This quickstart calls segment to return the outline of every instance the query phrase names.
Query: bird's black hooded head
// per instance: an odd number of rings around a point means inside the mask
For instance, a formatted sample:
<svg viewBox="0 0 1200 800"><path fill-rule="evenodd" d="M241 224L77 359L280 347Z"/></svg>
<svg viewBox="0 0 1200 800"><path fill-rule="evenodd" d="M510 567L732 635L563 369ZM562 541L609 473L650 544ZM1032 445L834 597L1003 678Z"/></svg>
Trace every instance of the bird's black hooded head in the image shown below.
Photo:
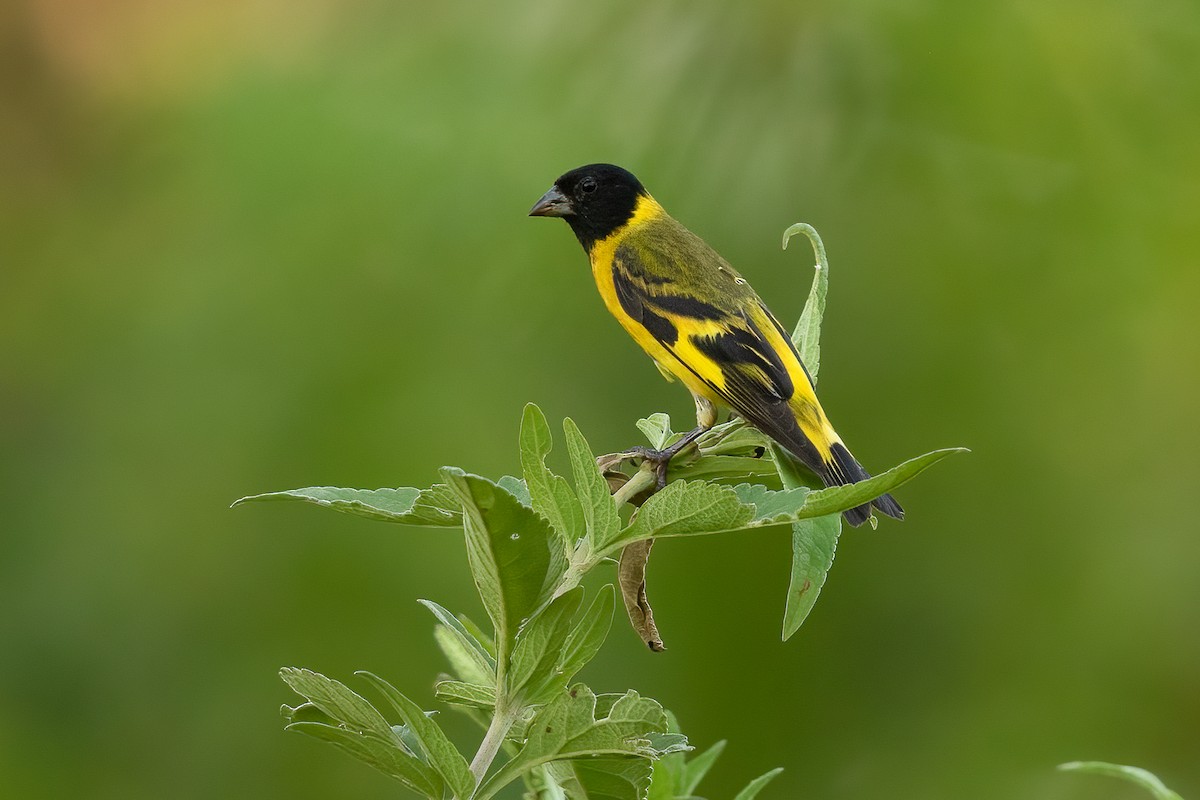
<svg viewBox="0 0 1200 800"><path fill-rule="evenodd" d="M564 217L585 249L589 251L594 243L607 237L632 218L640 198L649 198L649 194L635 176L620 167L609 164L592 164L572 170L559 177L553 186L529 212L531 216Z"/></svg>

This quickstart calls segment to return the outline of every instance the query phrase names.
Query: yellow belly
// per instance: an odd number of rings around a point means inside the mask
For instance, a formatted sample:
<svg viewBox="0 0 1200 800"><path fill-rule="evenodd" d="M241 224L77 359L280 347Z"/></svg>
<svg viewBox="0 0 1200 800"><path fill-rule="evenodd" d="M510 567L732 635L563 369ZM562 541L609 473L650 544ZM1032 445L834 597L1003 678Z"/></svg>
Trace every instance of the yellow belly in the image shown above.
<svg viewBox="0 0 1200 800"><path fill-rule="evenodd" d="M642 349L656 362L660 369L680 380L692 393L703 397L721 407L726 405L713 388L684 364L702 365L708 361L700 354L686 337L680 337L673 353L651 335L649 331L625 312L617 297L611 267L611 252L603 252L605 242L599 242L593 250L592 259L593 275L600 293L608 310ZM722 389L725 381L719 370L712 370L713 374L703 377Z"/></svg>

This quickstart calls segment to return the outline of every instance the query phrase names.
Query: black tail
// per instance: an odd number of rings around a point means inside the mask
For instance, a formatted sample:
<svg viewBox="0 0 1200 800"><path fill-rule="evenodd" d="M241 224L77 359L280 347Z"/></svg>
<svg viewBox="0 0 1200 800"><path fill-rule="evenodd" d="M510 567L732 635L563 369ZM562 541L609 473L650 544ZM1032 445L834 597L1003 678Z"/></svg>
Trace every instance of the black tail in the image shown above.
<svg viewBox="0 0 1200 800"><path fill-rule="evenodd" d="M832 461L825 463L819 474L826 486L846 485L868 479L870 475L865 470L841 443L834 443L831 448ZM904 516L903 509L890 494L884 494L867 503L843 512L844 519L853 527L858 527L870 517L872 505L882 513L895 519L902 520Z"/></svg>

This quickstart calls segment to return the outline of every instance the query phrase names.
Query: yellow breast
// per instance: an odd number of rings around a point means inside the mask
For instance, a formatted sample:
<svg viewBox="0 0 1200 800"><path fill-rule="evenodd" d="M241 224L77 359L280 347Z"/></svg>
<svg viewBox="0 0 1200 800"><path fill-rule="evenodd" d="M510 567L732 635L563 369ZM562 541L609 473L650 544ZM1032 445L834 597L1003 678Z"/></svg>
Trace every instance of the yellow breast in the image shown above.
<svg viewBox="0 0 1200 800"><path fill-rule="evenodd" d="M639 200L631 219L620 231L594 244L589 252L594 280L607 309L638 344L658 365L660 369L676 377L695 394L700 395L721 406L726 405L707 383L699 378L694 370L702 367L709 362L693 347L686 334L696 331L682 331L673 351L666 348L650 334L648 330L626 313L617 296L613 272L613 261L616 249L632 229L657 219L666 212L651 197L643 196ZM719 370L707 370L710 374L701 373L705 379L714 382L719 387L724 386L724 379Z"/></svg>

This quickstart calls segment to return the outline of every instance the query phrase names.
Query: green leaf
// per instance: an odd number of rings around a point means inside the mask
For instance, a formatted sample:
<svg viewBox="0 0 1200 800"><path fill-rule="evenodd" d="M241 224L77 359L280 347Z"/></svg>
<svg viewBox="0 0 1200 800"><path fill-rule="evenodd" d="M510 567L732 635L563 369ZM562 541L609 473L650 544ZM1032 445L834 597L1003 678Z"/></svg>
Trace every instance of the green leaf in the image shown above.
<svg viewBox="0 0 1200 800"><path fill-rule="evenodd" d="M552 699L564 690L578 671L592 659L601 647L611 625L615 603L613 586L607 585L602 588L586 611L576 620L565 640L559 638L560 630L555 630L554 638L547 648L547 658L526 683L522 694L525 705L540 705ZM525 626L530 627L541 615ZM521 636L526 635L523 628Z"/></svg>
<svg viewBox="0 0 1200 800"><path fill-rule="evenodd" d="M725 454L746 455L761 447L765 448L771 440L762 432L746 424L743 418L735 417L710 429L699 437L697 444L705 454Z"/></svg>
<svg viewBox="0 0 1200 800"><path fill-rule="evenodd" d="M546 518L554 529L561 534L565 542L573 543L584 534L585 526L583 511L573 491L565 479L551 472L544 462L551 449L553 442L545 416L537 405L530 403L525 406L520 433L520 449L522 470L533 509Z"/></svg>
<svg viewBox="0 0 1200 800"><path fill-rule="evenodd" d="M716 760L724 750L727 743L723 740L717 742L707 750L685 763L682 779L679 785L679 796L686 797L693 795L697 787L706 775Z"/></svg>
<svg viewBox="0 0 1200 800"><path fill-rule="evenodd" d="M437 603L427 600L418 601L431 611L441 624L435 631L435 637L440 647L457 675L465 681L493 686L495 682L496 660L481 641L456 617Z"/></svg>
<svg viewBox="0 0 1200 800"><path fill-rule="evenodd" d="M840 512L824 516L800 520L792 524L792 562L790 582L787 593L782 638L785 642L799 629L814 606L834 561L836 546L842 527Z"/></svg>
<svg viewBox="0 0 1200 800"><path fill-rule="evenodd" d="M391 703L426 755L429 763L441 776L460 800L467 800L475 789L475 781L467 761L447 737L438 724L415 703L396 689L385 680L369 672L361 671L356 673L371 682Z"/></svg>
<svg viewBox="0 0 1200 800"><path fill-rule="evenodd" d="M315 722L334 727L346 727L343 722L328 715L310 702L306 702L294 708L285 705L281 706L281 713L289 723L306 722ZM425 762L425 756L418 741L412 734L406 725L391 725L392 731L400 741L401 749Z"/></svg>
<svg viewBox="0 0 1200 800"><path fill-rule="evenodd" d="M670 754L682 753L692 750L685 736L680 733L667 731L669 732L650 732L646 737L652 749L655 753L654 758L660 758Z"/></svg>
<svg viewBox="0 0 1200 800"><path fill-rule="evenodd" d="M670 469L669 476L671 480L740 480L755 479L774 474L776 470L775 465L768 459L743 456L719 455L706 455L679 469Z"/></svg>
<svg viewBox="0 0 1200 800"><path fill-rule="evenodd" d="M532 507L532 504L529 490L524 480L513 476L506 475L497 480L497 485L513 494L524 506Z"/></svg>
<svg viewBox="0 0 1200 800"><path fill-rule="evenodd" d="M780 491L772 491L763 486L744 484L734 487L696 481L675 481L646 501L631 522L599 555L606 556L633 542L660 537L702 535L748 529L838 513L862 504L903 484L938 461L952 454L967 451L961 447L932 452L910 460L886 472L860 483L809 491L801 486L792 486ZM781 463L790 465L781 469L781 477L791 466L785 458Z"/></svg>
<svg viewBox="0 0 1200 800"><path fill-rule="evenodd" d="M804 506L810 491L806 486L773 491L760 484L739 484L733 488L741 503L753 505L755 510L752 521L757 524L768 525L793 520Z"/></svg>
<svg viewBox="0 0 1200 800"><path fill-rule="evenodd" d="M341 683L311 670L288 667L280 670L281 677L287 685L331 718L355 730L373 734L385 740L391 740L393 736L390 723L366 700Z"/></svg>
<svg viewBox="0 0 1200 800"><path fill-rule="evenodd" d="M680 750L665 755L654 760L651 781L645 800L675 800L684 796L681 787L685 770L685 752ZM676 717L667 710L668 733L679 733L680 729Z"/></svg>
<svg viewBox="0 0 1200 800"><path fill-rule="evenodd" d="M860 483L811 491L798 515L802 518L793 524L793 559L783 626L782 639L787 640L799 629L815 604L833 562L842 526L840 512L870 500L909 480L949 454L966 451L960 448L936 451L906 462L882 474ZM781 479L786 487L794 487L790 491L802 491L801 482L804 478L797 470L794 461L776 449Z"/></svg>
<svg viewBox="0 0 1200 800"><path fill-rule="evenodd" d="M804 487L811 489L819 489L824 487L814 474L801 466L797 460L778 445L773 442L768 446L781 483L784 488L790 489Z"/></svg>
<svg viewBox="0 0 1200 800"><path fill-rule="evenodd" d="M666 734L666 714L658 703L631 691L616 699L600 699L584 684L576 684L536 712L527 727L527 737L521 750L477 791L476 800L486 800L523 773L542 764L565 759L622 756L650 759L662 756L666 750L656 749L650 738L654 734ZM663 744L673 750L681 746L678 739L667 739Z"/></svg>
<svg viewBox="0 0 1200 800"><path fill-rule="evenodd" d="M813 608L833 563L837 540L841 531L841 514L834 514L795 521L792 526L792 558L790 582L787 593L782 638L785 642L799 629ZM783 487L790 489L804 488L808 476L801 472L794 459L772 442L771 448Z"/></svg>
<svg viewBox="0 0 1200 800"><path fill-rule="evenodd" d="M1140 786L1148 791L1158 800L1182 800L1181 796L1167 787L1156 775L1142 768L1097 761L1076 761L1062 764L1058 766L1059 770L1091 773L1121 778Z"/></svg>
<svg viewBox="0 0 1200 800"><path fill-rule="evenodd" d="M661 757L654 761L651 785L646 800L700 800L690 796L690 791L686 789L688 769L685 760L685 754L692 749L680 733L678 723L674 715L668 712L668 734L653 734L650 739L657 745L667 744L664 738L673 739L678 746L671 746L666 749Z"/></svg>
<svg viewBox="0 0 1200 800"><path fill-rule="evenodd" d="M316 722L335 727L345 727L343 722L325 713L312 703L307 701L296 707L281 706L281 713L289 723L298 722ZM418 742L405 725L392 725L391 730L399 738L402 750L424 761L424 755Z"/></svg>
<svg viewBox="0 0 1200 800"><path fill-rule="evenodd" d="M442 680L435 685L435 695L438 700L451 704L484 709L493 709L496 701L495 691L492 687L455 680Z"/></svg>
<svg viewBox="0 0 1200 800"><path fill-rule="evenodd" d="M463 614L456 614L455 616L464 628L486 652L493 660L495 657L496 649L494 639L468 617Z"/></svg>
<svg viewBox="0 0 1200 800"><path fill-rule="evenodd" d="M337 725L338 721L321 710L311 702L307 701L298 706L290 707L285 704L281 706L281 715L289 722L320 722L326 724Z"/></svg>
<svg viewBox="0 0 1200 800"><path fill-rule="evenodd" d="M763 787L768 783L776 776L784 770L781 768L775 768L753 780L735 797L735 800L754 800Z"/></svg>
<svg viewBox="0 0 1200 800"><path fill-rule="evenodd" d="M607 585L602 588L586 611L577 620L564 641L558 639L557 634L547 653L554 658L548 661L548 668L539 668L536 675L528 680L522 693L525 705L540 705L551 700L563 691L580 669L590 661L599 650L610 629L615 602L613 586ZM526 627L533 625L533 620ZM514 664L517 659L514 653Z"/></svg>
<svg viewBox="0 0 1200 800"><path fill-rule="evenodd" d="M861 482L811 491L800 516L805 517L815 517L846 510L865 503L907 482L939 461L951 455L969 452L966 448L949 448L930 452L907 461L883 473Z"/></svg>
<svg viewBox="0 0 1200 800"><path fill-rule="evenodd" d="M468 558L476 585L496 632L498 678L503 676L519 625L549 601L567 566L564 546L559 535L541 516L522 504L511 494L486 479L447 467L442 474L462 503Z"/></svg>
<svg viewBox="0 0 1200 800"><path fill-rule="evenodd" d="M612 584L607 584L598 593L596 597L569 634L563 652L560 668L562 681L567 684L599 651L609 632L615 607L615 592Z"/></svg>
<svg viewBox="0 0 1200 800"><path fill-rule="evenodd" d="M453 630L443 625L435 625L434 630L434 639L449 663L451 673L458 678L468 682L491 686L495 686L495 674L485 671L485 666L479 663Z"/></svg>
<svg viewBox="0 0 1200 800"><path fill-rule="evenodd" d="M704 482L674 481L651 497L643 504L633 521L606 550L611 550L641 539L702 534L746 527L754 518L754 509L740 502L733 489Z"/></svg>
<svg viewBox="0 0 1200 800"><path fill-rule="evenodd" d="M569 797L561 786L553 771L558 765L552 763L533 769L525 774L524 779L529 791L523 795L524 800L576 800L576 797Z"/></svg>
<svg viewBox="0 0 1200 800"><path fill-rule="evenodd" d="M809 238L816 260L815 273L809 295L797 325L792 335L792 340L815 385L820 365L820 351L819 342L828 289L828 263L823 244L819 235L813 227L805 223L798 223L789 227L783 234L783 249L787 249L789 239L795 234L803 232Z"/></svg>
<svg viewBox="0 0 1200 800"><path fill-rule="evenodd" d="M380 771L400 781L411 789L434 800L441 800L444 794L444 785L442 779L432 768L394 745L375 736L317 722L302 722L287 724L286 730L304 734L330 743Z"/></svg>
<svg viewBox="0 0 1200 800"><path fill-rule="evenodd" d="M563 649L571 628L571 622L582 601L583 587L577 587L555 599L551 604L532 617L521 629L517 636L508 673L508 695L523 705L526 701L526 695L520 691L530 684L535 690L551 679L563 655Z"/></svg>
<svg viewBox="0 0 1200 800"><path fill-rule="evenodd" d="M676 800L685 796L680 789L684 768L685 753L673 753L652 761L651 781L644 800Z"/></svg>
<svg viewBox="0 0 1200 800"><path fill-rule="evenodd" d="M659 412L653 414L646 418L638 420L636 426L647 438L652 449L663 449L668 441L674 434L671 428L671 423L669 415L665 413Z"/></svg>
<svg viewBox="0 0 1200 800"><path fill-rule="evenodd" d="M435 485L423 490L407 487L369 490L331 487L312 487L248 496L233 502L233 506L251 502L297 500L376 520L418 526L443 527L456 527L462 524L458 504L445 485Z"/></svg>
<svg viewBox="0 0 1200 800"><path fill-rule="evenodd" d="M284 729L304 734L329 742L385 773L401 781L416 791L439 800L444 792L442 778L433 770L405 747L399 734L369 702L339 682L306 669L285 668L280 671L281 678L295 691L309 702L292 710L285 705L283 712L290 722Z"/></svg>
<svg viewBox="0 0 1200 800"><path fill-rule="evenodd" d="M306 702L292 709L284 704L281 708L281 712L289 723L298 722L316 722L335 727L345 727L344 723L328 715L309 702ZM401 747L407 754L412 755L426 763L426 758L417 740L405 724L391 725L391 730L399 740Z"/></svg>
<svg viewBox="0 0 1200 800"><path fill-rule="evenodd" d="M639 758L597 758L552 762L544 766L570 800L644 800L654 766L659 763Z"/></svg>
<svg viewBox="0 0 1200 800"><path fill-rule="evenodd" d="M571 463L576 491L585 521L587 533L593 552L597 551L618 534L621 524L616 505L611 496L608 483L597 467L595 457L582 433L571 419L567 418L563 423L565 440Z"/></svg>

